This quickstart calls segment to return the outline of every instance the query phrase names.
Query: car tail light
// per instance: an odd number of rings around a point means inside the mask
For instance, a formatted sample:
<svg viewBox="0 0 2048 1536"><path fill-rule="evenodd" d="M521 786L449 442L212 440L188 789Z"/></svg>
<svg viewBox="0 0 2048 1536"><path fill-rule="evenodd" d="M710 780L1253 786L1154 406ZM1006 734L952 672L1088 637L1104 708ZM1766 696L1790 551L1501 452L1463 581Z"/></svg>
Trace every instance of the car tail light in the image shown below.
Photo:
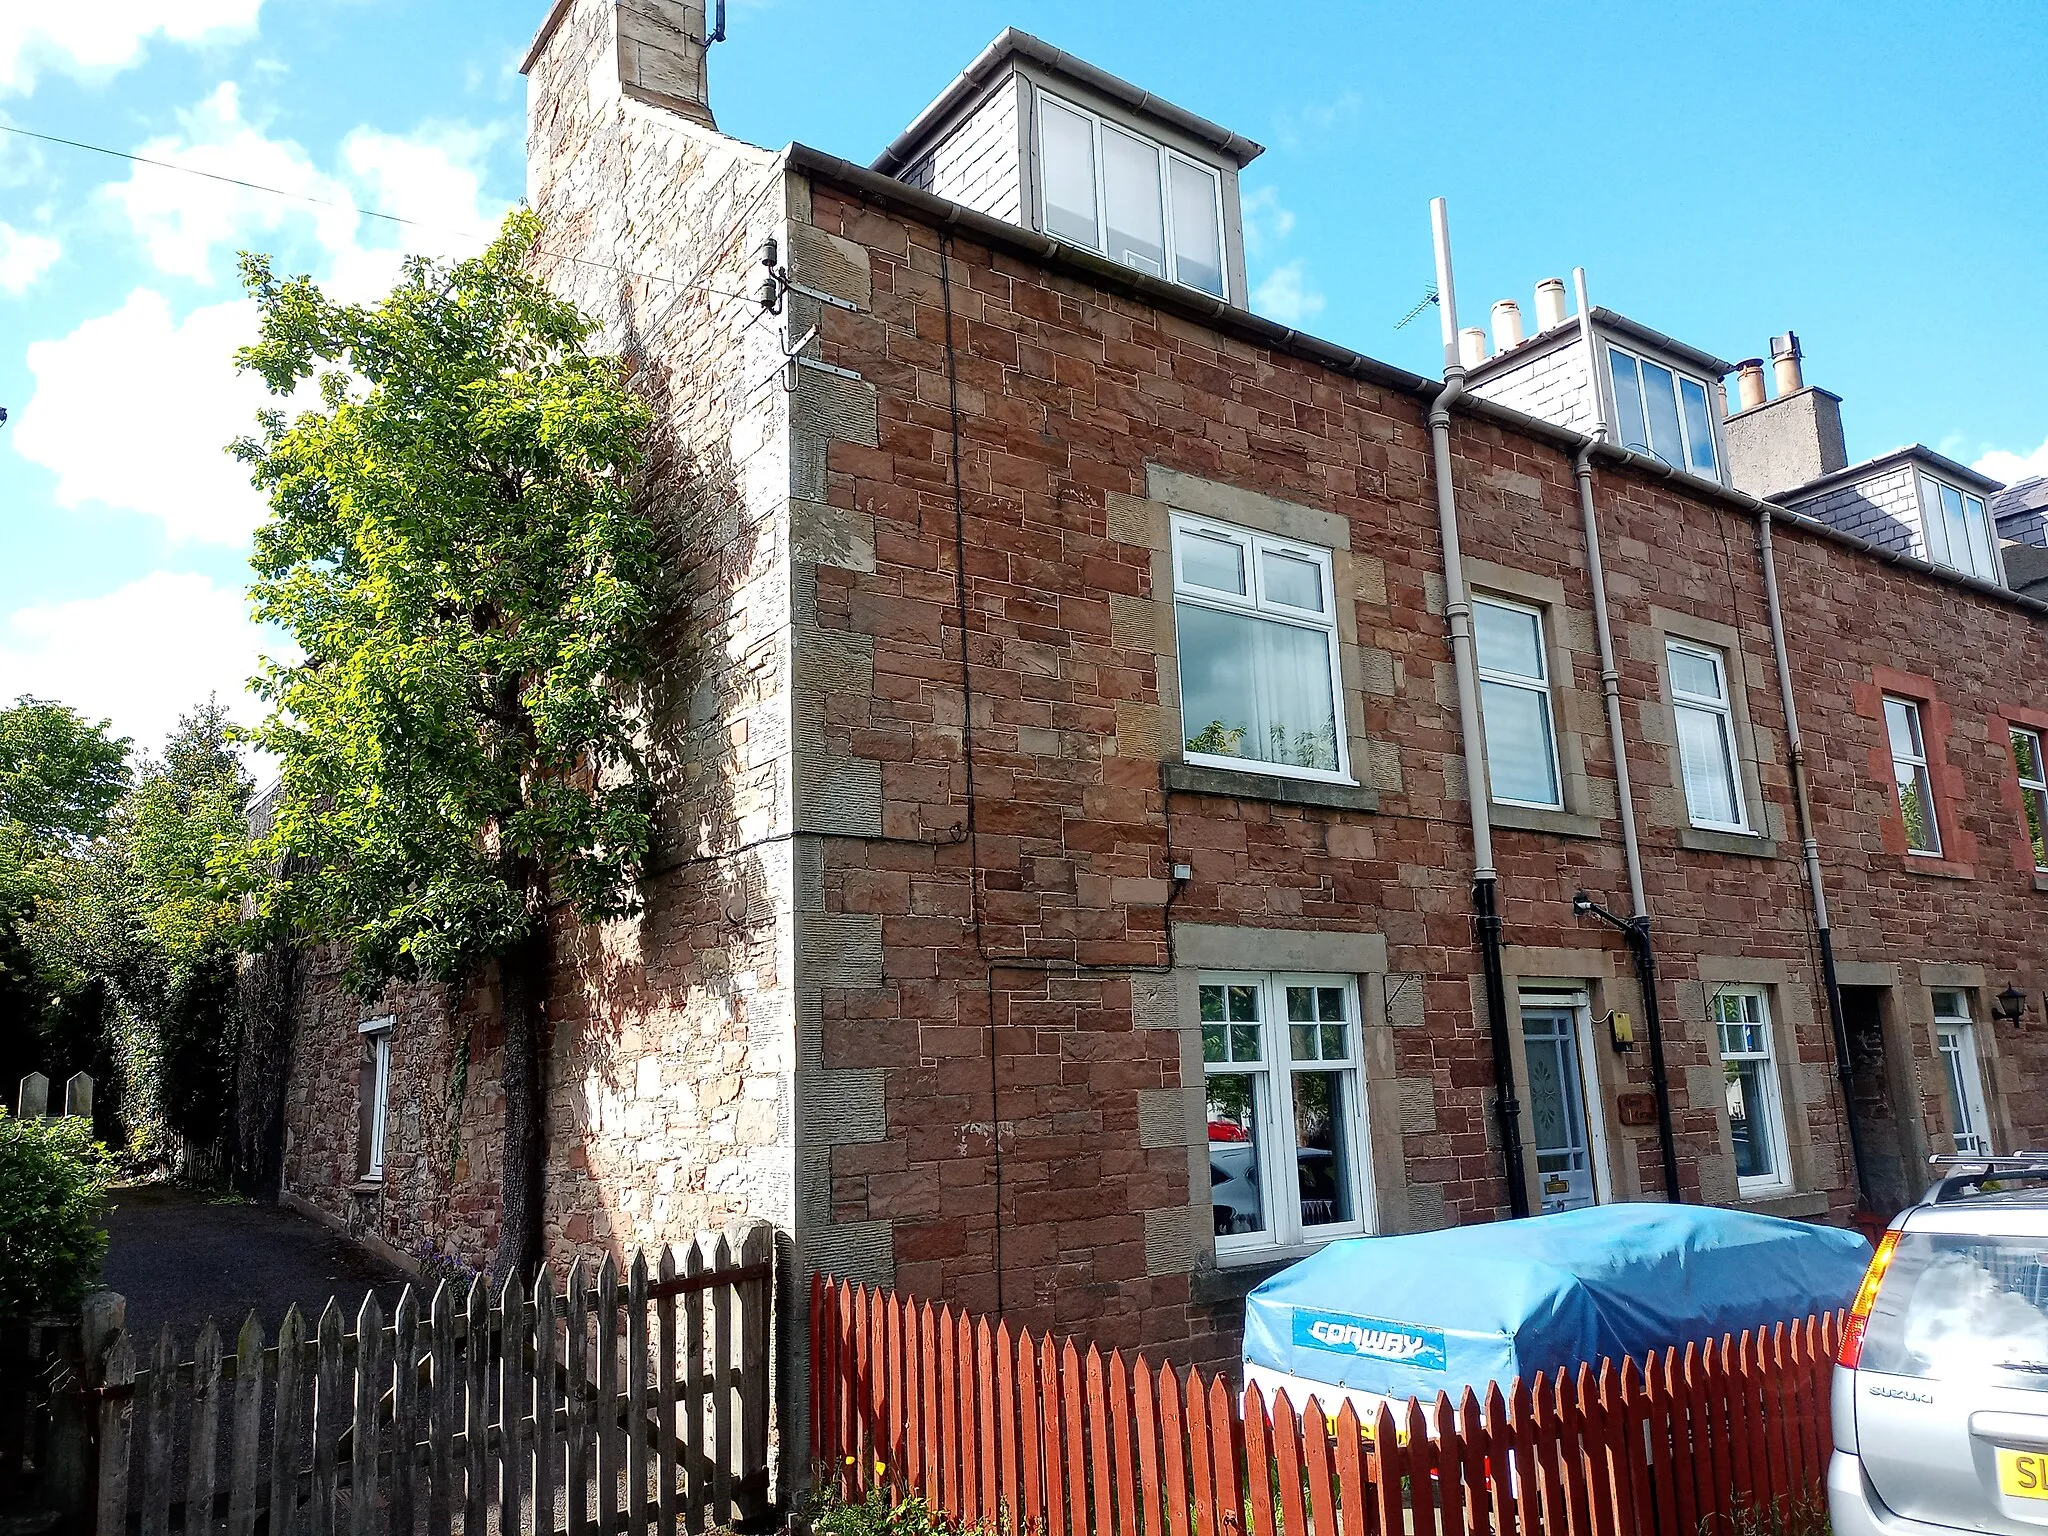
<svg viewBox="0 0 2048 1536"><path fill-rule="evenodd" d="M1838 1355L1838 1364L1853 1370L1858 1366L1869 1318L1884 1276L1891 1262L1901 1235L1898 1231L1887 1231L1879 1241L1854 1300Z"/></svg>

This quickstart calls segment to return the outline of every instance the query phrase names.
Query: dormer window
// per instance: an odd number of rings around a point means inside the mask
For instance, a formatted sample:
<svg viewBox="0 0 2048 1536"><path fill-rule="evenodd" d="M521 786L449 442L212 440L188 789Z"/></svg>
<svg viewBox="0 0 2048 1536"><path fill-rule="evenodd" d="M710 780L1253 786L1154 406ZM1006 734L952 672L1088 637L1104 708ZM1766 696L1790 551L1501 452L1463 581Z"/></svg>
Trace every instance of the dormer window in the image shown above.
<svg viewBox="0 0 2048 1536"><path fill-rule="evenodd" d="M1098 115L1042 91L1037 93L1041 223L1045 232L1067 243L1096 251L1121 264L1227 299L1223 268L1221 185L1216 171Z"/></svg>
<svg viewBox="0 0 2048 1536"><path fill-rule="evenodd" d="M1672 467L1710 479L1720 479L1707 383L1610 344L1607 348L1620 442L1627 448L1652 455Z"/></svg>
<svg viewBox="0 0 2048 1536"><path fill-rule="evenodd" d="M1988 581L2000 581L1985 503L1981 498L1922 472L1918 475L1922 521L1928 558L1935 562Z"/></svg>

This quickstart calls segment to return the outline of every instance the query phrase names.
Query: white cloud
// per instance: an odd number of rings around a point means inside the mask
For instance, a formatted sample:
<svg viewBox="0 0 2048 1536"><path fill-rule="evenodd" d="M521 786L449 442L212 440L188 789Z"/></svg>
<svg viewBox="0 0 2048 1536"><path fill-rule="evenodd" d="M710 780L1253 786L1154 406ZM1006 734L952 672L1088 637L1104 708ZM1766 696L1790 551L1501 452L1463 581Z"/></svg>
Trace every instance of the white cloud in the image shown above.
<svg viewBox="0 0 2048 1536"><path fill-rule="evenodd" d="M246 681L257 669L262 633L249 619L243 594L199 574L157 571L105 595L21 609L0 622L0 701L26 693L61 700L92 719L109 718L118 734L130 735L138 745L156 750L181 713L214 692L238 721L252 725L260 718L261 704L245 692Z"/></svg>
<svg viewBox="0 0 2048 1536"><path fill-rule="evenodd" d="M144 166L104 190L145 244L150 260L163 272L202 282L221 282L231 275L227 257L240 248L270 248L308 235L322 258L314 268L335 297L361 301L382 294L396 278L403 253L470 254L489 236L508 206L483 194L484 161L496 134L458 124L427 124L408 136L359 126L341 141L336 169L325 170L295 141L270 137L243 115L240 91L226 81L180 118L180 132L144 143L137 153L177 166L275 189L285 196ZM407 224L360 215L356 207L391 215Z"/></svg>
<svg viewBox="0 0 2048 1536"><path fill-rule="evenodd" d="M1276 139L1281 148L1292 151L1307 147L1313 149L1327 149L1336 131L1356 118L1364 106L1363 97L1355 90L1347 89L1328 102L1307 104L1281 113L1276 122Z"/></svg>
<svg viewBox="0 0 2048 1536"><path fill-rule="evenodd" d="M316 240L331 250L352 245L359 220L346 206L352 201L347 187L317 170L305 150L294 142L268 139L242 117L238 87L225 81L194 108L180 113L182 133L145 142L136 152L150 159L278 189L293 196L283 197L141 165L127 179L104 188L142 240L150 260L161 272L204 282L226 274L215 253L263 243L262 237L310 222ZM308 198L344 206L316 207Z"/></svg>
<svg viewBox="0 0 2048 1536"><path fill-rule="evenodd" d="M71 0L67 3L40 3L36 0L6 0L0 7L0 92L32 92L39 69L49 67L83 78L105 78L139 62L149 39L159 36L178 43L199 43L246 35L254 30L262 0Z"/></svg>
<svg viewBox="0 0 2048 1536"><path fill-rule="evenodd" d="M1256 287L1252 296L1252 306L1255 311L1282 324L1299 325L1311 320L1324 309L1326 301L1323 294L1308 284L1302 259L1296 259L1272 270Z"/></svg>
<svg viewBox="0 0 2048 1536"><path fill-rule="evenodd" d="M380 295L396 280L404 251L463 254L478 249L505 209L483 192L483 162L493 135L454 124L430 124L407 136L360 127L342 139L334 173L322 170L298 143L268 137L243 117L237 88L226 82L182 117L181 134L142 146L149 156L343 205L324 208L146 167L105 189L164 275L225 285L236 248L282 246L284 271L312 269L335 298L365 302ZM57 473L56 501L67 509L94 502L160 519L172 540L240 545L263 516L263 502L225 446L253 429L255 412L271 403L258 380L234 372L233 351L256 337L256 306L242 299L200 307L180 317L158 287L141 287L116 311L85 322L67 336L30 345L26 356L36 387L15 428L18 452ZM363 219L350 203L449 228L447 234ZM0 287L8 286L7 246L0 242Z"/></svg>
<svg viewBox="0 0 2048 1536"><path fill-rule="evenodd" d="M2032 477L2048 475L2048 438L2030 452L2022 453L2005 450L1990 450L1975 461L1973 467L1980 472L2009 484L2014 484Z"/></svg>
<svg viewBox="0 0 2048 1536"><path fill-rule="evenodd" d="M18 297L56 262L62 251L61 243L54 238L18 230L4 222L0 222L0 292Z"/></svg>
<svg viewBox="0 0 2048 1536"><path fill-rule="evenodd" d="M1295 215L1281 203L1276 189L1266 185L1241 202L1244 236L1248 257L1259 259L1276 250L1292 233L1296 220Z"/></svg>
<svg viewBox="0 0 2048 1536"><path fill-rule="evenodd" d="M233 352L256 337L254 302L238 301L200 308L177 322L161 293L137 288L118 311L82 323L70 335L30 345L26 358L36 386L14 429L19 454L56 472L55 500L68 509L93 501L159 518L172 539L240 545L263 515L264 505L245 468L224 451L229 441L254 429L254 414L269 401L259 380L234 371Z"/></svg>

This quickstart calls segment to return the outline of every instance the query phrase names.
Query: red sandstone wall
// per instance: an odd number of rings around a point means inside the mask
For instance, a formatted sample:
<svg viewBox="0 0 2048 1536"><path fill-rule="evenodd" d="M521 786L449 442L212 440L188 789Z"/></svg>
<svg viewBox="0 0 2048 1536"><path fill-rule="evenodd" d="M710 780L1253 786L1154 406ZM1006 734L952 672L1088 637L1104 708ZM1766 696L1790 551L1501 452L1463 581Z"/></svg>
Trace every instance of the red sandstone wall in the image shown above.
<svg viewBox="0 0 2048 1536"><path fill-rule="evenodd" d="M1410 1186L1433 1186L1448 1220L1498 1216L1505 1196L1489 1134L1490 1056L1472 1010L1468 840L1457 751L1422 402L1253 346L963 241L951 251L962 431L982 950L1104 966L1160 962L1169 855L1195 865L1174 921L1318 924L1383 931L1393 971L1423 975L1425 1028L1395 1031L1398 1074L1434 1085L1434 1126L1403 1136ZM827 902L883 916L887 986L827 999L826 1064L885 1067L892 1139L835 1154L834 1215L894 1221L899 1285L986 1307L999 1244L1008 1307L1115 1342L1172 1340L1197 1357L1229 1348L1230 1311L1203 1306L1178 1276L1143 1276L1140 1212L1185 1195L1184 1161L1134 1145L1136 1091L1177 1081L1178 1057L1132 1023L1125 981L993 971L979 958L963 848L910 852L837 842L829 852ZM1752 522L1664 485L1603 471L1599 491L1649 896L1656 914L1681 1169L1689 1198L1726 1150L1697 956L1776 962L1810 1005L1780 1020L1780 1064L1803 1073L1809 1187L1837 1220L1853 1203L1792 811ZM1391 692L1367 700L1366 733L1391 751L1377 815L1175 795L1168 821L1157 761L1118 737L1119 704L1158 702L1153 656L1114 634L1112 600L1153 595L1150 556L1113 536L1119 497L1144 497L1148 461L1342 514L1384 576L1356 594L1359 642L1391 657ZM876 696L842 701L831 722L853 752L883 759L890 818L908 827L960 821L966 799L939 241L933 231L819 186L815 222L871 251L875 313L826 317L826 357L883 384L879 449L834 448L831 501L875 518L875 572L819 571L820 622L875 639ZM1797 672L1808 693L1840 947L1851 957L1970 962L2033 954L2030 874L1938 881L1904 873L1877 832L1883 795L1861 787L1871 730L1847 701L1902 632L1921 669L1944 678L1958 720L2005 706L2048 657L2035 621L1803 536L1781 535ZM1692 851L1670 823L1671 751L1650 741L1664 696L1650 606L1740 626L1738 661L1776 857ZM1626 905L1597 663L1589 642L1573 649L1577 741L1601 838L1501 831L1497 847L1510 945L1615 952L1614 937L1570 913L1579 886ZM1467 552L1562 584L1566 610L1591 623L1570 463L1555 449L1461 418L1454 441ZM2006 862L2011 833L1994 743L1972 750L1960 785L1985 864ZM1635 1133L1615 1149L1636 1189L1660 1187L1655 1138ZM2031 1056L2014 1051L2008 1100L2016 1125L2038 1115ZM1640 1049L1624 1065L1627 1087L1648 1082ZM1938 1085L1924 1075L1925 1111L1939 1128Z"/></svg>

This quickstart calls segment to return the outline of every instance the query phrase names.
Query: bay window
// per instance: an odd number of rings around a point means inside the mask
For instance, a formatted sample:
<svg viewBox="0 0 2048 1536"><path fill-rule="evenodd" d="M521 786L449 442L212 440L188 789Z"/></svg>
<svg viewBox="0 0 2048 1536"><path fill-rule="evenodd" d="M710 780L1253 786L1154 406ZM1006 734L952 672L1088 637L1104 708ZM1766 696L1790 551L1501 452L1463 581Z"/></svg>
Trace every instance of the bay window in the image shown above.
<svg viewBox="0 0 2048 1536"><path fill-rule="evenodd" d="M1223 257L1221 179L1217 170L1071 103L1041 92L1037 108L1041 227L1062 241L1099 252L1115 262L1227 299Z"/></svg>
<svg viewBox="0 0 2048 1536"><path fill-rule="evenodd" d="M1712 412L1706 383L1610 344L1607 349L1618 433L1623 446L1653 455L1665 464L1710 479L1719 479Z"/></svg>
<svg viewBox="0 0 2048 1536"><path fill-rule="evenodd" d="M1198 991L1205 1071L1212 1210L1217 1253L1283 1247L1366 1231L1368 1187L1356 985L1349 977L1231 972L1201 974Z"/></svg>
<svg viewBox="0 0 2048 1536"><path fill-rule="evenodd" d="M1258 767L1292 776L1348 782L1348 753L1339 685L1335 590L1329 551L1203 519L1177 515L1173 524L1175 612L1185 757L1188 762L1240 769Z"/></svg>
<svg viewBox="0 0 2048 1536"><path fill-rule="evenodd" d="M1991 581L2000 579L1993 549L1994 539L1983 499L1921 472L1918 477L1921 512L1928 559L1959 571Z"/></svg>

